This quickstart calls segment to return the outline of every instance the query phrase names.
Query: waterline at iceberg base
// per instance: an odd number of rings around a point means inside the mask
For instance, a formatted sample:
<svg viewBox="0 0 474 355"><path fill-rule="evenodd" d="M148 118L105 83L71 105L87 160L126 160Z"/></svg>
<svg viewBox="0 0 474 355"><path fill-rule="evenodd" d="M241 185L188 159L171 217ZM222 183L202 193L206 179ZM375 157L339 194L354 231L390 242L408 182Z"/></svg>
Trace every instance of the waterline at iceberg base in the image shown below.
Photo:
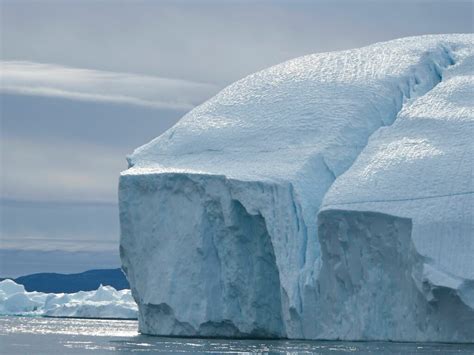
<svg viewBox="0 0 474 355"><path fill-rule="evenodd" d="M139 309L140 332L154 335L453 342L474 342L474 286L473 165L474 39L472 35L435 35L400 39L353 50L310 55L280 64L239 80L187 114L171 130L136 150L129 158L129 168L120 175L119 194L122 263Z"/></svg>

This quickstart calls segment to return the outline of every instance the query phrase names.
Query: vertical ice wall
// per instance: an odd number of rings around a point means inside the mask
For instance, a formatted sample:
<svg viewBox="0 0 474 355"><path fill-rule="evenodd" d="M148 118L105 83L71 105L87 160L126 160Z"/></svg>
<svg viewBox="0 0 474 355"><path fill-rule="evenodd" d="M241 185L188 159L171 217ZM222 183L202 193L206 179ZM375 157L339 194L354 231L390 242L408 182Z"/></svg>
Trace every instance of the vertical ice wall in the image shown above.
<svg viewBox="0 0 474 355"><path fill-rule="evenodd" d="M150 334L207 336L212 335L304 338L339 337L334 325L322 318L320 279L324 268L317 228L317 214L326 193L336 178L349 168L366 145L369 137L382 126L391 125L406 100L423 95L440 81L443 70L463 58L463 50L471 45L468 35L451 35L408 38L348 51L305 56L273 67L240 80L189 113L169 131L136 151L129 159L130 168L121 175L119 187L122 261L140 310L140 330Z"/></svg>

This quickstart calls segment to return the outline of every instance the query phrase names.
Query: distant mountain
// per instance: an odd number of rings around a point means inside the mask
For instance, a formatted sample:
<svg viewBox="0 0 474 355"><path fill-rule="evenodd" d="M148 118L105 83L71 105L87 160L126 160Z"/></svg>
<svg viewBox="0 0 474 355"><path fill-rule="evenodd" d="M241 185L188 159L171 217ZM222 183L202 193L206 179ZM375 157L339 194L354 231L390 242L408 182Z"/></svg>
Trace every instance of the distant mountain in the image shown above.
<svg viewBox="0 0 474 355"><path fill-rule="evenodd" d="M74 274L42 273L33 274L24 276L14 279L15 282L24 286L27 291L36 291L48 293L72 293L80 291L86 291L95 290L101 285L109 285L118 290L126 289L130 288L127 280L121 269L110 269L90 270L85 272Z"/></svg>

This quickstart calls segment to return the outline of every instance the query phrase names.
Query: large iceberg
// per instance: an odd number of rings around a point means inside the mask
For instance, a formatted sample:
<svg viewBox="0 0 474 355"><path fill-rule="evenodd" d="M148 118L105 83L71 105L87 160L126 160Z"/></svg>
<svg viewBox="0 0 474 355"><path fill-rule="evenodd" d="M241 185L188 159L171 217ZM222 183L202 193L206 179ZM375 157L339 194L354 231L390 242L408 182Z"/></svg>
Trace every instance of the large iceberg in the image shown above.
<svg viewBox="0 0 474 355"><path fill-rule="evenodd" d="M139 325L141 333L165 335L298 338L319 339L453 341L474 341L474 277L472 101L473 35L442 35L406 38L347 51L304 56L251 75L227 87L211 99L188 113L172 128L128 157L129 168L120 175L119 193L122 263L139 309Z"/></svg>
<svg viewBox="0 0 474 355"><path fill-rule="evenodd" d="M97 290L91 291L81 291L74 293L55 293L27 292L24 286L16 283L13 280L7 279L0 282L0 315L18 315L39 316L62 317L96 318L131 319L137 319L137 306L132 297L129 289L117 291L111 286L105 286L101 285Z"/></svg>

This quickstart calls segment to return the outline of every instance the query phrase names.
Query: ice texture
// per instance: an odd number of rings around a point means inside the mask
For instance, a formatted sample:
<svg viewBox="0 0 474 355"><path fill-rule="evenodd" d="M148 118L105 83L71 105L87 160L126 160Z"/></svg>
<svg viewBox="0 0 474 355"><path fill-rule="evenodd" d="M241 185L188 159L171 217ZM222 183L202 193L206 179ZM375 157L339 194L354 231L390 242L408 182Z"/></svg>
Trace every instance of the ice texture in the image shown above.
<svg viewBox="0 0 474 355"><path fill-rule="evenodd" d="M309 55L289 61L251 75L227 87L210 100L190 111L175 126L128 157L129 168L120 175L119 194L122 263L139 308L139 325L141 333L165 335L298 338L315 339L473 341L472 296L473 266L472 194L450 199L442 208L430 198L409 202L425 193L450 195L472 191L472 89L462 85L445 85L445 80L472 83L466 72L472 62L473 35L438 35L406 38L346 51ZM403 200L393 210L380 209L378 203L357 208L357 201L387 199L393 196ZM357 166L381 178L364 180L357 173ZM427 101L430 110L415 108L437 91L445 92ZM409 108L414 106L409 125L400 127ZM428 321L443 323L428 327ZM405 317L411 310L418 314ZM463 117L456 121L445 117ZM384 157L373 156L379 150Z"/></svg>
<svg viewBox="0 0 474 355"><path fill-rule="evenodd" d="M96 291L80 291L76 293L65 293L57 294L53 293L31 292L27 292L23 285L16 284L13 280L6 279L0 282L0 315L19 315L42 316L65 317L96 318L131 319L137 318L137 306L132 297L130 290L124 290L118 291L110 286L100 286Z"/></svg>

